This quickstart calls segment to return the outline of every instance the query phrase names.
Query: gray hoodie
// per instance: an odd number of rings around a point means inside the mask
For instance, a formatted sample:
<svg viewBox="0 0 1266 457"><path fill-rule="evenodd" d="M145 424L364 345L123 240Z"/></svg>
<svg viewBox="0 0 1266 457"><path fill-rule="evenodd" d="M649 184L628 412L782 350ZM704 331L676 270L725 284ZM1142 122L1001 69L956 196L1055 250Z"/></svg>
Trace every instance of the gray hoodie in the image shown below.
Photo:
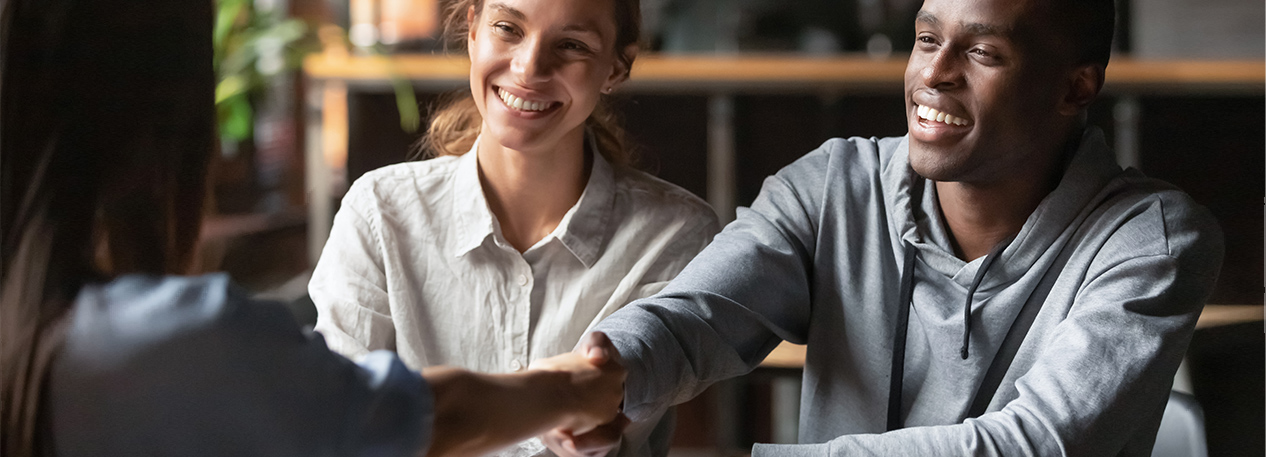
<svg viewBox="0 0 1266 457"><path fill-rule="evenodd" d="M749 372L782 340L808 345L801 400L800 445L756 445L753 455L1149 455L1173 377L1222 262L1222 237L1212 217L1179 189L1116 165L1099 129L1088 129L1057 188L1041 202L1015 237L992 254L966 263L955 256L939 212L934 185L909 169L906 138L834 139L767 179L759 196L661 293L628 306L597 326L613 340L628 371L625 411L633 420L661 406L686 401L714 382ZM904 307L909 324L898 325Z"/></svg>

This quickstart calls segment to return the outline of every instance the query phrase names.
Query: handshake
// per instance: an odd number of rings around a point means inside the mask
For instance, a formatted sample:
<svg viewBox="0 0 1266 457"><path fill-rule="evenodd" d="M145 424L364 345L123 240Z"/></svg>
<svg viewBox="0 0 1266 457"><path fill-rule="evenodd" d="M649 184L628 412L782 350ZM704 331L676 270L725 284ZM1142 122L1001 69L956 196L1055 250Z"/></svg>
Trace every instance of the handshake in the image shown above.
<svg viewBox="0 0 1266 457"><path fill-rule="evenodd" d="M426 455L430 457L484 455L539 434L548 447L558 455L592 457L605 455L618 443L622 432L629 422L619 409L623 400L626 371L618 362L615 348L604 334L595 332L586 336L575 352L535 361L526 372L506 374L484 374L451 367L436 367L424 369L422 374L430 385L435 398L432 441Z"/></svg>

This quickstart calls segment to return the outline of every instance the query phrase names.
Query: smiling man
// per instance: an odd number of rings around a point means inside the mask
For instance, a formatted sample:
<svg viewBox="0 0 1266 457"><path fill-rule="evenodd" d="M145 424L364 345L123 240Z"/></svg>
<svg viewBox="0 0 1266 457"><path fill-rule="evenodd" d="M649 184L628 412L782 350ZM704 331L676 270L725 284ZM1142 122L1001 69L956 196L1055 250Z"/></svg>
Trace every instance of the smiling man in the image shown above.
<svg viewBox="0 0 1266 457"><path fill-rule="evenodd" d="M1222 236L1211 216L1178 189L1117 166L1100 130L1086 125L1086 110L1102 86L1113 33L1113 0L926 0L916 20L917 39L904 79L909 134L904 137L834 139L766 180L760 196L660 294L627 307L599 324L629 371L624 410L633 420L664 405L687 400L713 382L750 372L782 340L808 345L801 403L800 445L756 445L755 455L1149 455L1173 378L1222 262ZM600 437L579 436L572 440L579 450L602 450Z"/></svg>

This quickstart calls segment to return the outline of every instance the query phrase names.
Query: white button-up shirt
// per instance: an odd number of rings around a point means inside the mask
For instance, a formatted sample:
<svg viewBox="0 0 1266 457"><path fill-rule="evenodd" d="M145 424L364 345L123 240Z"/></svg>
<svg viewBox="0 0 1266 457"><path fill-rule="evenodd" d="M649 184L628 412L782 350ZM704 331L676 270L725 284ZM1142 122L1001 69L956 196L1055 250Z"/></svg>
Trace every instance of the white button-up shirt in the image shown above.
<svg viewBox="0 0 1266 457"><path fill-rule="evenodd" d="M353 184L344 198L308 289L319 313L316 329L324 335L331 349L354 358L378 349L394 350L413 369L443 364L487 372L510 372L525 369L531 361L570 351L595 323L629 302L658 292L709 242L720 227L714 212L703 200L680 188L636 170L612 167L600 154L593 154L591 174L579 201L568 211L554 231L521 254L505 240L488 205L479 180L477 152L393 165L367 173Z"/></svg>

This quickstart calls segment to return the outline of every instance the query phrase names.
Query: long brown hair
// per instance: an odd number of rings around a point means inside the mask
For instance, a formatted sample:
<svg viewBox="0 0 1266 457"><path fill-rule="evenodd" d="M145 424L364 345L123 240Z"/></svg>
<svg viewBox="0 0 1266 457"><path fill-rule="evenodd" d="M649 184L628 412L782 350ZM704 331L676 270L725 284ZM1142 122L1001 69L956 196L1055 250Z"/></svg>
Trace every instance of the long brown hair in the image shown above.
<svg viewBox="0 0 1266 457"><path fill-rule="evenodd" d="M38 449L37 419L41 392L52 359L62 340L58 330L67 321L67 311L83 285L124 273L179 274L191 264L199 231L209 158L214 144L213 77L211 45L212 1L6 0L0 25L0 260L0 421L0 452L7 456L34 455Z"/></svg>
<svg viewBox="0 0 1266 457"><path fill-rule="evenodd" d="M431 120L426 133L417 145L415 155L422 158L465 154L472 147L481 127L482 119L468 90L461 90L445 97L431 114ZM604 97L597 105L586 121L586 126L595 137L600 153L611 163L617 165L630 165L633 161L633 152L618 118ZM639 42L641 26L640 0L613 0L616 25L615 50L619 62L627 71L631 70L635 56L623 53L627 46ZM466 52L469 27L467 20L467 11L472 7L478 12L482 10L484 0L457 0L449 3L445 9L444 38L450 52Z"/></svg>

